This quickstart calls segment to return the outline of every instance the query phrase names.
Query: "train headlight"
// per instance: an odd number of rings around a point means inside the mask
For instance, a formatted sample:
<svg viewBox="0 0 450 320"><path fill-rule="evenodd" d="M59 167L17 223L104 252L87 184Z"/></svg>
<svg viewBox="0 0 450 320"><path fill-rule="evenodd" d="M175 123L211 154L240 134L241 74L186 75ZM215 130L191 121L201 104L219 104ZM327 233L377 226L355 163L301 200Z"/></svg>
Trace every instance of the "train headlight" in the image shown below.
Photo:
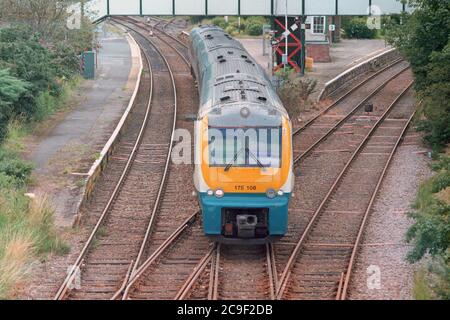
<svg viewBox="0 0 450 320"><path fill-rule="evenodd" d="M218 198L220 198L224 197L225 194L223 190L219 189L217 189L214 194L216 194L214 195Z"/></svg>
<svg viewBox="0 0 450 320"><path fill-rule="evenodd" d="M208 196L213 196L214 195L214 191L212 190L208 190L207 193Z"/></svg>
<svg viewBox="0 0 450 320"><path fill-rule="evenodd" d="M271 199L275 198L277 194L275 190L273 189L268 189L266 192L266 196Z"/></svg>
<svg viewBox="0 0 450 320"><path fill-rule="evenodd" d="M279 197L280 195L280 197L284 195L284 192L281 190L280 189L277 193Z"/></svg>

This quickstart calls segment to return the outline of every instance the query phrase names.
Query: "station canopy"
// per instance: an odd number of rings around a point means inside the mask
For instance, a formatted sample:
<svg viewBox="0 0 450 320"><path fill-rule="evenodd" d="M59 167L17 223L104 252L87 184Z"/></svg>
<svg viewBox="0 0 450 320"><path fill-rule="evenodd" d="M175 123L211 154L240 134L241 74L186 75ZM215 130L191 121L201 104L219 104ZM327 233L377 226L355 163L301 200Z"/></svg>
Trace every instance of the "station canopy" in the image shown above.
<svg viewBox="0 0 450 320"><path fill-rule="evenodd" d="M288 16L313 15L368 15L370 6L373 14L386 15L400 13L404 11L409 11L412 9L401 0L125 0L90 0L89 7L97 19L107 16L122 15L150 15L167 16L177 15L181 16L210 15L248 16L250 15L273 16L281 16L286 14L286 4Z"/></svg>

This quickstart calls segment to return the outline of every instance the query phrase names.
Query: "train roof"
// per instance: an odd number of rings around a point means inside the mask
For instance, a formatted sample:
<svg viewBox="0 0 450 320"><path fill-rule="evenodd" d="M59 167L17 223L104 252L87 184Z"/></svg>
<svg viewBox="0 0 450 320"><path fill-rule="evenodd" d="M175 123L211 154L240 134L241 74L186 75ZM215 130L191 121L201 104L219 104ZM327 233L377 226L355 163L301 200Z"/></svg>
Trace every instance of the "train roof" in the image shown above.
<svg viewBox="0 0 450 320"><path fill-rule="evenodd" d="M205 88L207 92L201 105L200 116L208 113L213 109L217 109L217 107L224 107L229 104L242 104L256 105L273 113L274 109L285 116L288 115L277 95L264 71L249 54L241 43L233 38L219 27L207 25L198 27L192 30L191 35L194 49L198 60L199 70L202 74Z"/></svg>

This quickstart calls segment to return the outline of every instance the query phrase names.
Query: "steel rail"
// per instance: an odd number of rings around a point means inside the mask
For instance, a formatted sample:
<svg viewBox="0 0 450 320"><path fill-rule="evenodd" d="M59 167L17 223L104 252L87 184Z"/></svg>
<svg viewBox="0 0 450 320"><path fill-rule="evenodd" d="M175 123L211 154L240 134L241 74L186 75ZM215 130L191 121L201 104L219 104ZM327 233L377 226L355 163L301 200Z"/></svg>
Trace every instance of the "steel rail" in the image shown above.
<svg viewBox="0 0 450 320"><path fill-rule="evenodd" d="M136 282L156 260L179 238L197 219L200 213L200 210L192 215L187 219L165 240L146 260L129 278L125 286L122 286L115 294L112 298L112 300L117 300L121 295L123 300L127 299L129 292L131 288Z"/></svg>
<svg viewBox="0 0 450 320"><path fill-rule="evenodd" d="M163 190L162 185L158 193L158 206L155 206L152 215L152 220L147 231L131 274L125 288L121 288L113 297L115 300L123 292L122 299L126 299L131 288L140 276L160 257L162 253L166 251L169 247L181 234L190 225L192 220L198 216L200 212L196 212L169 237L157 250L154 254L150 257L140 266L139 264L142 258L153 225L153 221L155 217L161 201L162 193ZM148 41L158 52L162 56L170 71L169 63L160 50L154 43L139 31L119 22L122 25L132 30L140 35ZM165 175L167 174L170 166L170 156L168 156L166 164ZM171 76L173 80L173 84L175 85L173 73L171 70ZM172 135L170 151L172 148L173 142L174 140ZM179 56L183 58L183 55L178 52ZM133 22L129 22L135 26L137 25ZM177 49L170 46L175 50Z"/></svg>
<svg viewBox="0 0 450 320"><path fill-rule="evenodd" d="M321 143L321 142L325 140L335 131L340 128L343 123L344 123L354 114L370 99L377 94L393 80L399 76L410 68L410 66L407 66L392 76L380 85L378 87L362 100L348 113L337 123L330 128L326 133L317 140L306 150L301 154L294 158L294 164L296 165Z"/></svg>
<svg viewBox="0 0 450 320"><path fill-rule="evenodd" d="M345 274L345 279L342 286L340 292L338 289L338 300L345 300L347 296L348 288L357 254L366 225L368 219L379 191L384 180L393 158L399 146L403 140L407 130L411 123L416 113L417 112L413 112L404 127L392 150L386 163L380 176L375 189L373 193L364 215L352 252L349 264Z"/></svg>
<svg viewBox="0 0 450 320"><path fill-rule="evenodd" d="M309 234L315 222L322 212L331 197L331 196L354 161L372 136L375 131L380 125L398 102L411 87L414 82L410 82L408 86L402 91L390 105L364 138L352 155L336 179L309 222L296 245L284 269L278 285L276 296L277 299L281 299L283 295L290 277L293 265L302 247L304 241Z"/></svg>
<svg viewBox="0 0 450 320"><path fill-rule="evenodd" d="M211 261L215 252L217 244L215 244L200 261L186 281L176 295L174 300L184 300L187 298L190 291L198 279Z"/></svg>
<svg viewBox="0 0 450 320"><path fill-rule="evenodd" d="M266 259L267 269L269 277L269 289L270 299L273 300L275 299L276 290L277 286L277 276L275 267L274 256L273 246L272 243L267 243L266 246Z"/></svg>
<svg viewBox="0 0 450 320"><path fill-rule="evenodd" d="M153 86L154 82L153 73L149 57L142 49L141 51L143 52L149 67L150 77L151 82L149 95L145 117L144 117L141 128L123 171L109 199L88 239L82 249L74 264L56 294L54 300L62 300L67 292L75 277L81 268L84 259L89 249L92 244L99 229L103 223L109 212L115 199L116 199L131 168L139 148L148 122L151 110L153 97Z"/></svg>
<svg viewBox="0 0 450 320"><path fill-rule="evenodd" d="M169 147L165 163L164 171L158 191L157 197L155 201L148 226L143 240L137 257L131 273L131 278L135 274L138 268L148 240L150 234L152 230L155 218L163 197L163 194L167 180L170 167L170 163L174 142L174 138L176 127L177 116L178 102L177 90L176 86L175 77L171 67L167 59L161 51L153 42L138 31L130 28L133 31L137 33L143 37L159 54L165 63L168 69L172 84L172 88L174 95L174 111L173 122L171 131L171 135ZM111 20L116 21L116 18Z"/></svg>
<svg viewBox="0 0 450 320"><path fill-rule="evenodd" d="M196 212L171 235L142 265L139 265L143 253L145 249L147 240L151 231L149 228L147 231L145 239L141 246L140 253L133 268L131 275L125 286L120 288L112 298L116 299L122 295L123 300L127 299L131 288L142 275L165 251L167 251L174 242L187 228L191 223L198 216L200 212ZM139 34L152 44L161 55L162 55L161 51L153 42L140 32L120 22L117 22L120 24ZM184 60L188 67L190 67L190 65L182 54L174 47L162 38L159 38L177 52L180 57ZM146 27L139 26L138 22L130 21L135 19L125 19L134 26L142 29L146 29ZM168 63L165 57L164 58L167 64Z"/></svg>
<svg viewBox="0 0 450 320"><path fill-rule="evenodd" d="M368 82L388 69L389 69L403 61L404 61L401 57L390 64L381 69L367 78L363 80L353 87L347 92L345 93L319 113L309 120L301 127L295 130L293 134L295 136L306 129L306 128L310 127L312 123L320 117L327 113L344 99L353 93L362 86Z"/></svg>
<svg viewBox="0 0 450 320"><path fill-rule="evenodd" d="M219 296L218 294L219 284L219 276L221 253L221 243L216 243L214 250L207 253L207 254L198 265L178 293L176 297L177 300L185 299L192 288L195 282L206 268L206 266L210 263L211 267L210 272L210 276L208 292L208 300L218 300ZM275 299L277 286L277 276L273 246L270 242L265 245L266 259L267 271L269 279L269 293L271 301Z"/></svg>
<svg viewBox="0 0 450 320"><path fill-rule="evenodd" d="M187 57L182 53L174 46L170 42L166 40L162 37L156 33L156 37L165 43L178 53L177 54L184 60L184 61L189 67L190 68L191 67L191 63L189 62ZM149 31L149 26L143 22L130 17L125 17L121 20L124 20L138 27L147 31ZM187 45L186 45L178 39L167 32L158 28L153 26L153 29L157 30L162 34L170 38L185 48L188 49Z"/></svg>
<svg viewBox="0 0 450 320"><path fill-rule="evenodd" d="M220 265L221 245L222 244L218 243L213 258L211 265L210 277L210 281L208 293L208 300L218 300L219 275Z"/></svg>

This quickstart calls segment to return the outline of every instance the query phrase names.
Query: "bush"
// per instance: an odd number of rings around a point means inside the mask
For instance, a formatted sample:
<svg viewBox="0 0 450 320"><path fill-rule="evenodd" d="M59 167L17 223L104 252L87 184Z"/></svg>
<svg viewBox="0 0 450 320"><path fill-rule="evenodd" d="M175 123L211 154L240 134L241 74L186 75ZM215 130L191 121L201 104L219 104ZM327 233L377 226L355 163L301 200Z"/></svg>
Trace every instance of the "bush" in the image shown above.
<svg viewBox="0 0 450 320"><path fill-rule="evenodd" d="M309 98L311 94L315 92L317 85L317 80L301 78L295 71L294 69L288 68L286 71L283 69L278 72L277 75L281 81L281 85L277 90L280 97L291 118L296 119L305 108L308 103Z"/></svg>
<svg viewBox="0 0 450 320"><path fill-rule="evenodd" d="M343 18L343 27L345 34L346 38L367 39L371 39L375 38L377 34L376 30L369 29L367 26L367 18L361 17L356 17L352 18Z"/></svg>
<svg viewBox="0 0 450 320"><path fill-rule="evenodd" d="M10 120L14 113L14 107L16 104L25 93L28 87L27 83L16 78L10 75L8 70L4 70L0 69L0 144L6 136L8 124Z"/></svg>
<svg viewBox="0 0 450 320"><path fill-rule="evenodd" d="M22 160L20 158L17 154L4 150L2 147L0 150L0 173L6 180L6 176L14 180L8 180L8 182L14 181L16 185L22 185L26 182L30 175L34 167L29 163Z"/></svg>
<svg viewBox="0 0 450 320"><path fill-rule="evenodd" d="M450 202L449 196L450 192L450 172L449 168L450 160L450 156L441 156L435 164L431 167L437 172L436 175L427 181L421 186L414 205L415 211L410 214L416 220L407 233L407 240L415 245L408 255L408 260L412 262L418 261L428 253L433 259L430 265L429 283L434 283L432 288L436 295L446 300L450 295L450 253L449 249L450 239Z"/></svg>
<svg viewBox="0 0 450 320"><path fill-rule="evenodd" d="M217 26L225 30L228 25L228 23L226 22L224 17L214 17L211 22L212 24Z"/></svg>
<svg viewBox="0 0 450 320"><path fill-rule="evenodd" d="M248 34L252 36L258 36L262 35L263 31L263 27L262 24L256 23L252 23L248 25L246 29Z"/></svg>
<svg viewBox="0 0 450 320"><path fill-rule="evenodd" d="M231 25L229 25L225 30L225 32L231 35L232 36L236 36L234 35L238 34L238 29Z"/></svg>

